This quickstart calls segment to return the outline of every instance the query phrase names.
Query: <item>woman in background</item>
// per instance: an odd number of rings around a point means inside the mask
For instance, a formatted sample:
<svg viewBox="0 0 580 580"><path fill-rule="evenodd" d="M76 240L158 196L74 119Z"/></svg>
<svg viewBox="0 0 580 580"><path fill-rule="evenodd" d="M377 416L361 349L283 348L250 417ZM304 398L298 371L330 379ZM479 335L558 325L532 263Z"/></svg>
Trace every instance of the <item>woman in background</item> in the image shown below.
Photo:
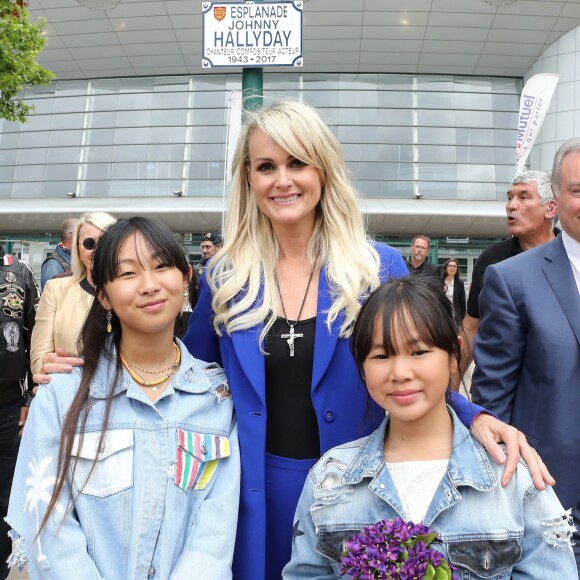
<svg viewBox="0 0 580 580"><path fill-rule="evenodd" d="M41 296L36 315L36 321L31 340L31 366L33 374L41 371L42 357L47 353L53 353L59 346L70 352L79 352L77 344L81 329L94 298L95 292L91 272L93 254L96 244L104 230L117 220L109 214L102 212L84 213L75 226L71 251L72 276L54 279L48 281Z"/></svg>
<svg viewBox="0 0 580 580"><path fill-rule="evenodd" d="M459 264L456 259L448 259L444 264L442 268L442 275L445 292L446 295L453 305L456 323L460 326L466 314L466 296L464 282L460 277Z"/></svg>

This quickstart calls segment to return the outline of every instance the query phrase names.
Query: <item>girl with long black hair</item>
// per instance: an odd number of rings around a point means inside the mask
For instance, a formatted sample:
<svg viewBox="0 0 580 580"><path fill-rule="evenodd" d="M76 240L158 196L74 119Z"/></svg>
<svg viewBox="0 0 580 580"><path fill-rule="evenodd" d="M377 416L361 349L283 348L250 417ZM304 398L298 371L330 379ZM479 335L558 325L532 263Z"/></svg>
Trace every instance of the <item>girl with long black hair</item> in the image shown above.
<svg viewBox="0 0 580 580"><path fill-rule="evenodd" d="M232 401L223 370L194 359L172 333L191 273L181 247L167 228L145 217L118 221L103 233L94 253L93 273L96 295L80 336L84 366L69 375L54 375L49 385L41 386L33 403L22 442L7 519L15 545L10 565L26 565L30 578L120 579L137 578L230 578L237 517L240 467Z"/></svg>

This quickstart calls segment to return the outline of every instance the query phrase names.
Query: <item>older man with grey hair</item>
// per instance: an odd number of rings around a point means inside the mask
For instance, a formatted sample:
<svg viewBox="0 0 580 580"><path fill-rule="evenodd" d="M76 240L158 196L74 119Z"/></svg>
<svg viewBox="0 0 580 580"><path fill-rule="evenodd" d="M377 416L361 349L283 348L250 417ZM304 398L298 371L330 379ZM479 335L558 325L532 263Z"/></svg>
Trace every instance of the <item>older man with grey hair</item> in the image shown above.
<svg viewBox="0 0 580 580"><path fill-rule="evenodd" d="M527 171L516 176L507 192L506 208L508 231L512 237L491 246L481 253L474 267L467 305L467 314L463 322L464 338L464 350L462 364L462 370L466 369L473 360L473 343L478 331L480 317L479 306L479 297L482 290L484 274L489 265L495 264L552 240L558 232L554 230L554 222L557 212L556 204L551 189L549 173L538 171Z"/></svg>
<svg viewBox="0 0 580 580"><path fill-rule="evenodd" d="M580 403L580 139L571 139L564 142L555 156L552 175L552 188L563 231L553 240L508 260L488 266L480 299L481 321L475 344L476 369L473 377L472 392L474 401L490 410L523 432L542 457L556 481L555 491L565 509L571 509L576 530L574 536L576 561L580 565L580 449L580 430L577 425ZM552 521L544 521L548 544ZM561 518L566 519L570 515L563 513Z"/></svg>

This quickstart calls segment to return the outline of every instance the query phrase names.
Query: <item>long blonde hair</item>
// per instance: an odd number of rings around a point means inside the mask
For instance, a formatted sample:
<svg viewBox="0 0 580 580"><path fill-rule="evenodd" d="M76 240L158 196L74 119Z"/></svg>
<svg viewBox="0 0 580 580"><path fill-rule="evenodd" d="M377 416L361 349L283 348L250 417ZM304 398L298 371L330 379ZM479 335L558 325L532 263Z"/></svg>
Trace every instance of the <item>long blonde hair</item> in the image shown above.
<svg viewBox="0 0 580 580"><path fill-rule="evenodd" d="M213 294L212 305L215 315L213 322L216 332L229 334L265 323L260 339L260 346L275 318L269 314L278 312L279 300L276 290L274 275L279 249L270 221L259 208L249 184L249 141L254 131L260 129L292 156L317 169L320 176L322 190L313 232L307 248L307 254L311 264L318 253L318 263L325 265L333 302L327 314L328 331L342 310L345 316L340 329L340 337L349 336L362 299L379 285L379 256L367 237L355 192L350 183L340 144L314 108L296 101L281 100L248 115L237 144L232 167L233 174L228 211L225 224L225 244L209 264L207 278ZM263 296L259 301L260 288Z"/></svg>
<svg viewBox="0 0 580 580"><path fill-rule="evenodd" d="M80 258L79 247L79 235L81 228L85 225L91 225L103 231L110 225L116 222L116 218L105 212L83 213L75 225L73 235L73 241L71 249L71 260L72 282L77 283L87 276L87 270Z"/></svg>

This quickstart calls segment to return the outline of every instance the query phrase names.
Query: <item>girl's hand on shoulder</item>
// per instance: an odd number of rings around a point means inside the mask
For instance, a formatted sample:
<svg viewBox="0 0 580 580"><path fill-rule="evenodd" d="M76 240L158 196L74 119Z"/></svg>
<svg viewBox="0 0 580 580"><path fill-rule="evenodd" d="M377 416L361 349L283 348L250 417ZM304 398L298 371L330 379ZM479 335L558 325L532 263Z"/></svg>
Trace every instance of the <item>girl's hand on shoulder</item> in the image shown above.
<svg viewBox="0 0 580 580"><path fill-rule="evenodd" d="M50 374L57 373L71 373L74 366L75 368L83 365L84 360L73 353L68 352L63 348L57 347L56 352L43 355L42 362L41 373L35 373L33 377L34 384L46 384L50 382Z"/></svg>
<svg viewBox="0 0 580 580"><path fill-rule="evenodd" d="M517 467L520 457L526 461L532 476L535 487L539 490L545 489L546 485L555 485L555 481L537 452L528 443L524 434L513 427L486 413L480 413L472 423L472 434L486 449L498 464L505 464L501 482L504 487L508 485ZM499 445L500 441L504 443L507 449L507 460L503 449Z"/></svg>

